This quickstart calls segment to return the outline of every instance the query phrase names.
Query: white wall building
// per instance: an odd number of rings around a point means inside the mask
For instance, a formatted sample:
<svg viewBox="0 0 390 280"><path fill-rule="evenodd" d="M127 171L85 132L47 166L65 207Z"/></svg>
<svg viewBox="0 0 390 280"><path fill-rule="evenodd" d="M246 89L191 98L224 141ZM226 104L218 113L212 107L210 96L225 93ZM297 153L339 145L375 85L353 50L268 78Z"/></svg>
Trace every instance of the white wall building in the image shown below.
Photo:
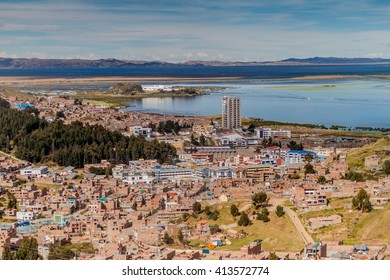
<svg viewBox="0 0 390 280"><path fill-rule="evenodd" d="M152 129L147 127L146 128L141 126L132 126L131 128L130 126L130 131L133 135L138 136L142 136L146 138L150 138L152 135Z"/></svg>
<svg viewBox="0 0 390 280"><path fill-rule="evenodd" d="M20 174L26 176L39 176L46 175L48 172L48 167L46 166L29 166L31 167L27 167L20 170Z"/></svg>

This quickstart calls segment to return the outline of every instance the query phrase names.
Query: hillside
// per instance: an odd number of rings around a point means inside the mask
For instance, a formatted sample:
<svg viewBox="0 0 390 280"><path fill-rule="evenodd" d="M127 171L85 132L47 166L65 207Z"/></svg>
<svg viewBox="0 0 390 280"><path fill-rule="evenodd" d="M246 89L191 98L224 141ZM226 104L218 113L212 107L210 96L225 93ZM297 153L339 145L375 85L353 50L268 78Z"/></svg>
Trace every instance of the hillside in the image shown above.
<svg viewBox="0 0 390 280"><path fill-rule="evenodd" d="M347 158L347 162L351 170L358 169L364 169L364 159L368 156L377 155L381 157L382 161L390 158L390 136L382 138L375 142L354 150L348 153Z"/></svg>
<svg viewBox="0 0 390 280"><path fill-rule="evenodd" d="M191 61L174 63L159 61L125 60L120 60L112 58L94 60L82 59L50 59L28 58L4 58L0 57L0 69L39 69L70 68L122 68L138 66L142 67L147 66L250 66L273 65L336 65L359 64L390 64L390 59L376 58L349 58L327 57L299 58L289 58L284 60L274 61L249 61L245 62L241 61Z"/></svg>

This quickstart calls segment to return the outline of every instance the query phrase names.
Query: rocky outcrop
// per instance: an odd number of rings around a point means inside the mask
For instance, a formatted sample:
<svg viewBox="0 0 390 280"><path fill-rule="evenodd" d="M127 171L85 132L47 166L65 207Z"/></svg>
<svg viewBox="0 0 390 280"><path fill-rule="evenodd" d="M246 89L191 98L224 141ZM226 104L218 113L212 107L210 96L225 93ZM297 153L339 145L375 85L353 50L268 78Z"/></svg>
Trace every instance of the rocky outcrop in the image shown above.
<svg viewBox="0 0 390 280"><path fill-rule="evenodd" d="M122 95L134 95L138 93L142 93L144 92L141 85L133 83L118 83L109 88L109 89L105 92L109 94Z"/></svg>

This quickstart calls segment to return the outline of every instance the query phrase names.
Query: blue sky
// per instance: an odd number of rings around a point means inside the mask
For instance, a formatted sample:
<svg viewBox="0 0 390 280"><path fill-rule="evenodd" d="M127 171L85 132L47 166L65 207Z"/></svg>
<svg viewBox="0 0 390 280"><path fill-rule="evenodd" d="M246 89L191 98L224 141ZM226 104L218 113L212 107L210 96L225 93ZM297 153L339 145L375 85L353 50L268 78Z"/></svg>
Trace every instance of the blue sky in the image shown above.
<svg viewBox="0 0 390 280"><path fill-rule="evenodd" d="M78 58L112 58L136 60L187 61L187 60L256 61L277 60L292 57L332 56L347 57L390 57L390 1L370 0L228 0L154 0L133 1L107 0L71 0L65 1L43 0L4 1L0 0L0 57Z"/></svg>

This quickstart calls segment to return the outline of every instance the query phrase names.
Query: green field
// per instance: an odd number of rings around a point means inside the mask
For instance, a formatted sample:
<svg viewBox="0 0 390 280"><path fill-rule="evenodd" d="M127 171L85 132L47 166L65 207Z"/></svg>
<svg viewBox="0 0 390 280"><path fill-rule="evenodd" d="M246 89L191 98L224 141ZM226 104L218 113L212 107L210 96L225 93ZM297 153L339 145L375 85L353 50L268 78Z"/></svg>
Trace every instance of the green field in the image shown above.
<svg viewBox="0 0 390 280"><path fill-rule="evenodd" d="M347 158L347 162L351 170L358 169L362 169L364 166L364 161L365 157L374 155L378 155L381 156L382 160L390 158L390 150L388 151L382 150L385 148L390 147L390 137L388 136L387 136L375 142L364 146L362 148L356 149L348 153Z"/></svg>
<svg viewBox="0 0 390 280"><path fill-rule="evenodd" d="M269 216L270 222L266 223L258 220L254 220L252 225L245 227L234 227L233 229L240 232L242 230L246 233L246 237L242 239L232 239L228 237L232 244L218 247L214 250L231 250L235 251L240 249L244 244L245 246L256 239L262 239L263 241L262 247L265 251L288 252L299 252L304 246L299 234L287 214L282 217L277 217L275 213L271 212ZM220 213L220 218L216 221L209 221L210 225L215 224L222 225L231 224L236 222L230 214L230 206L233 202L228 202L211 207L212 210L217 209ZM208 242L196 240L190 243L191 246L199 248L207 246ZM202 214L196 220L191 218L188 222L193 226L195 226L197 220L207 218ZM235 203L239 209L250 203L250 201L240 201ZM250 213L255 209L251 207L245 212Z"/></svg>
<svg viewBox="0 0 390 280"><path fill-rule="evenodd" d="M315 240L324 240L343 241L344 244L351 245L365 243L373 245L377 245L390 244L390 204L388 204L382 209L373 210L369 213L361 213L355 210L350 210L343 207L346 203L351 203L351 198L331 200L332 209L328 209L317 211L313 211L299 215L304 224L309 218L316 217L327 216L337 214L342 216L342 221L341 223L324 227L315 230L313 236Z"/></svg>

